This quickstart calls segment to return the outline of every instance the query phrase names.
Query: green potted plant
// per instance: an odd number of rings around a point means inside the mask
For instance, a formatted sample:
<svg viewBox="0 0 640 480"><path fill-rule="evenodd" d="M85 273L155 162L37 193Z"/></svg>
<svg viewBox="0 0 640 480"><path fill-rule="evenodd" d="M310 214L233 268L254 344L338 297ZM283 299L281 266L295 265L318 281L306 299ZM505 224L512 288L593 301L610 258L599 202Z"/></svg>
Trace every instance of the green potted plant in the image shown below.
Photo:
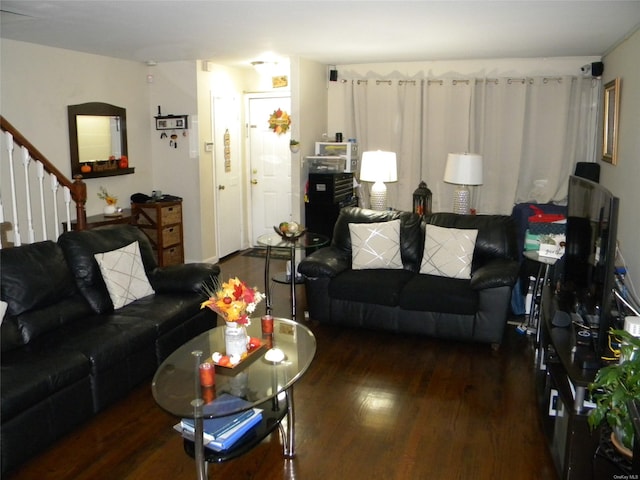
<svg viewBox="0 0 640 480"><path fill-rule="evenodd" d="M300 147L300 143L298 140L292 139L290 141L290 150L292 153L296 153L299 151Z"/></svg>
<svg viewBox="0 0 640 480"><path fill-rule="evenodd" d="M631 455L634 439L634 430L627 406L631 400L640 398L640 339L623 330L613 330L612 334L621 341L620 352L620 361L601 368L589 388L596 406L589 414L588 421L591 428L595 430L604 420L610 426L616 439L612 438L613 443L617 443L629 450L626 455Z"/></svg>

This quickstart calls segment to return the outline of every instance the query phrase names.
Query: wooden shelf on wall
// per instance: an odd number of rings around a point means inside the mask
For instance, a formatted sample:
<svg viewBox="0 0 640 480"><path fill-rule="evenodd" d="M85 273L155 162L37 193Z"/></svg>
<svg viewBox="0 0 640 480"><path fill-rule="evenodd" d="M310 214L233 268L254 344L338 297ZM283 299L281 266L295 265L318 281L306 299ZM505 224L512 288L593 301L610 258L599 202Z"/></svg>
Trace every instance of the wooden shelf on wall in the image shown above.
<svg viewBox="0 0 640 480"><path fill-rule="evenodd" d="M97 172L93 172L83 173L82 172L74 173L74 175L81 175L83 179L100 178L104 177L131 174L135 173L135 167L130 167L125 169L109 170Z"/></svg>

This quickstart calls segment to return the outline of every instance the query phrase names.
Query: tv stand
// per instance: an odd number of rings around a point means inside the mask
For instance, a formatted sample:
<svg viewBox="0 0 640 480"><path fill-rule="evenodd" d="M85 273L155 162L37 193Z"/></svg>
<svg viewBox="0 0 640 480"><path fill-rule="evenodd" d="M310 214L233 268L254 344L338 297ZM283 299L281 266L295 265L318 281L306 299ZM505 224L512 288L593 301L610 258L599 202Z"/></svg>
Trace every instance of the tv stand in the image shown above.
<svg viewBox="0 0 640 480"><path fill-rule="evenodd" d="M536 387L543 431L546 437L559 477L564 480L593 480L593 458L599 443L599 432L590 430L587 418L590 409L588 399L588 386L594 380L597 368L584 369L585 361L591 362L595 354L591 346L576 346L574 330L572 324L566 327L553 326L552 320L557 310L564 310L560 305L550 286L545 286L543 290L540 336L536 354Z"/></svg>

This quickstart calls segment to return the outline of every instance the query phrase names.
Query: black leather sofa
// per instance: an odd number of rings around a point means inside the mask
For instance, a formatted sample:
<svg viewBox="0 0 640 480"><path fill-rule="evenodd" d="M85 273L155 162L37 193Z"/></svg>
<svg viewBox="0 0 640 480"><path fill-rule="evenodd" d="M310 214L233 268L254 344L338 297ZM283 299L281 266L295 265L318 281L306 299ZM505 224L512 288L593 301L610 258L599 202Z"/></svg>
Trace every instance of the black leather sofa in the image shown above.
<svg viewBox="0 0 640 480"><path fill-rule="evenodd" d="M354 207L343 208L335 224L332 244L312 253L300 263L298 270L305 278L310 317L314 320L347 326L381 329L397 332L424 334L442 338L490 343L495 349L501 343L508 315L512 288L517 279L519 267L514 223L512 217L500 215L458 215L451 213L435 213L422 218L415 213L394 211L375 211ZM471 267L471 279L452 278L419 273L423 255L426 224L450 228L478 230ZM349 227L350 223L385 222L400 219L400 246L403 269L352 269L352 248Z"/></svg>
<svg viewBox="0 0 640 480"><path fill-rule="evenodd" d="M219 267L211 264L195 263L158 268L149 241L139 229L131 226L116 226L63 234L57 242L47 241L0 250L0 298L9 304L1 328L1 456L3 473L13 469L89 418L127 394L133 387L150 378L163 359L190 338L216 325L217 317L208 309L200 310L202 282L219 275ZM138 240L144 269L155 293L115 310L93 254L120 248Z"/></svg>

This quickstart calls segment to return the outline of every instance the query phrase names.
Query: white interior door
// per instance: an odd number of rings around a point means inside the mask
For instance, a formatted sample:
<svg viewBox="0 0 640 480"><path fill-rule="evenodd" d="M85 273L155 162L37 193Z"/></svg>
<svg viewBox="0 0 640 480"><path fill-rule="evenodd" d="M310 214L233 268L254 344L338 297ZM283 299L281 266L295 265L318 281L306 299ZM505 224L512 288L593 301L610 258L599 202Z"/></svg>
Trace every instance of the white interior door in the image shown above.
<svg viewBox="0 0 640 480"><path fill-rule="evenodd" d="M279 109L289 114L291 103L289 96L249 98L249 136L252 239L254 246L259 235L273 232L273 225L277 226L281 221L290 221L292 217L291 155L289 148L290 133L278 134L269 128L269 119L272 114Z"/></svg>
<svg viewBox="0 0 640 480"><path fill-rule="evenodd" d="M236 97L218 97L212 96L213 128L215 172L217 234L218 256L223 257L241 249L242 229L242 207L241 164L240 99Z"/></svg>

